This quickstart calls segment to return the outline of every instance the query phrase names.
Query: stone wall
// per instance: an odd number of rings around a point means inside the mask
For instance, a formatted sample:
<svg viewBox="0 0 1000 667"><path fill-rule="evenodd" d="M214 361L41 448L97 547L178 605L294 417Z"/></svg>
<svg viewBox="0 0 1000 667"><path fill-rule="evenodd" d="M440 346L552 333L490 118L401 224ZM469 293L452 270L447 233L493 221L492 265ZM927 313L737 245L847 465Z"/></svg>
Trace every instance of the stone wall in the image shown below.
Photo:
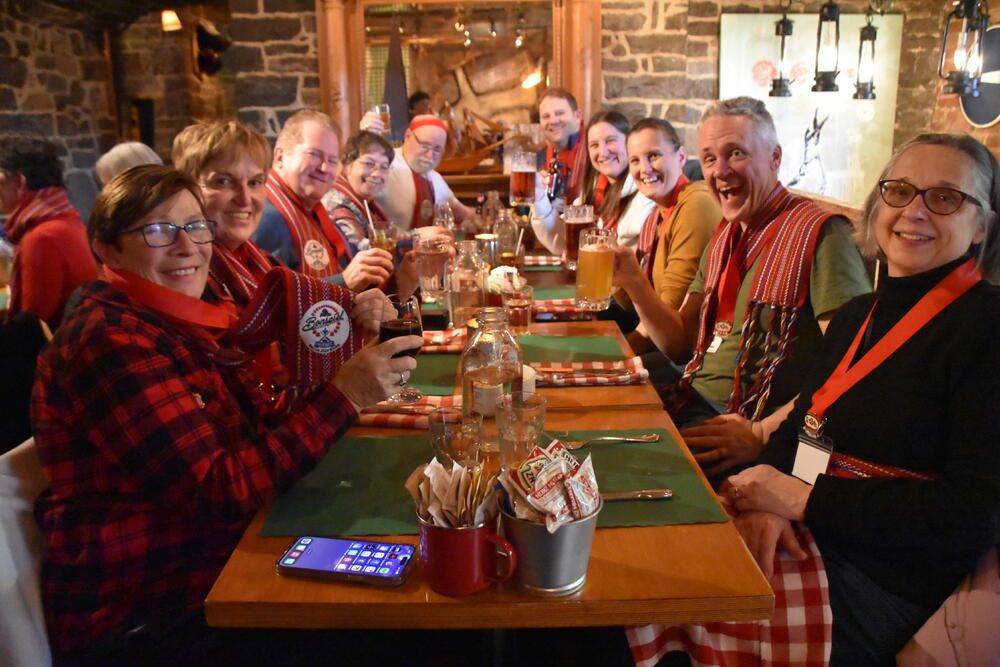
<svg viewBox="0 0 1000 667"><path fill-rule="evenodd" d="M82 32L56 22L63 14L57 8L12 0L0 0L0 134L36 134L53 140L60 149L64 165L64 177L72 202L82 212L88 211L97 191L91 167L101 152L114 143L115 123L109 109L109 89L101 49L98 44Z"/></svg>
<svg viewBox="0 0 1000 667"><path fill-rule="evenodd" d="M234 42L224 55L224 71L234 80L233 102L239 119L256 127L270 137L275 137L286 118L303 107L320 108L320 88L318 70L315 0L230 0L231 19L227 27Z"/></svg>
<svg viewBox="0 0 1000 667"><path fill-rule="evenodd" d="M727 13L779 12L777 4L766 5L729 0L605 0L602 4L602 45L605 106L618 108L633 119L648 115L663 117L676 126L688 148L695 146L697 124L701 113L718 95L720 14ZM896 144L930 126L936 87L935 78L939 41L945 12L937 0L896 0L894 7L905 14L904 32L906 56L901 62L894 140ZM792 4L792 13L817 13L820 2ZM839 2L843 13L861 13L868 2Z"/></svg>

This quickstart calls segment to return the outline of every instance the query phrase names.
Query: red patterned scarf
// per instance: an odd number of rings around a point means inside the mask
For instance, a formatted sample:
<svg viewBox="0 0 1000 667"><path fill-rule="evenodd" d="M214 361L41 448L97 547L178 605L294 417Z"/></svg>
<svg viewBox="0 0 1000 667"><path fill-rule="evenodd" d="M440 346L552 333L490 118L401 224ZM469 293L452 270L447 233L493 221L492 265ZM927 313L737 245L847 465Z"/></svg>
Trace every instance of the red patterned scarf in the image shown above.
<svg viewBox="0 0 1000 667"><path fill-rule="evenodd" d="M324 207L319 203L309 211L273 169L269 173L266 186L269 200L278 210L286 221L294 246L300 257L299 272L312 277L321 278L340 274L339 257L347 257L349 246L347 240L331 221Z"/></svg>
<svg viewBox="0 0 1000 667"><path fill-rule="evenodd" d="M360 239L366 238L369 221L368 212L371 216L371 223L379 230L387 229L390 224L388 217L377 203L373 200L367 201L367 209L364 202L355 191L342 171L335 182L333 188L340 195L336 205L330 212L332 219L339 221L344 221L351 225L355 238ZM343 215L339 212L343 208Z"/></svg>
<svg viewBox="0 0 1000 667"><path fill-rule="evenodd" d="M242 308L250 302L256 289L265 276L274 266L268 255L251 240L246 240L237 250L230 250L217 241L213 245L213 252L209 272L209 282L217 293L229 296Z"/></svg>
<svg viewBox="0 0 1000 667"><path fill-rule="evenodd" d="M415 228L432 225L435 217L435 198L433 185L429 177L424 174L419 174L411 169L415 192L414 211L413 209L411 228Z"/></svg>
<svg viewBox="0 0 1000 667"><path fill-rule="evenodd" d="M743 333L734 371L733 386L727 408L749 419L759 419L767 402L774 373L786 357L796 319L809 294L809 280L815 248L823 223L834 215L804 197L793 196L779 182L761 209L747 225L741 245L747 252L740 260L741 275L745 275L758 256L760 263L754 276L742 329ZM685 370L681 385L689 386L694 374L701 368L708 345L712 341L721 276L734 246L731 237L737 233L738 223L722 220L707 249L704 291L706 296L702 306L694 355ZM765 349L765 355L749 389L744 393L740 379L750 360L749 350L755 346ZM758 330L758 317L766 306L777 311L768 330Z"/></svg>
<svg viewBox="0 0 1000 667"><path fill-rule="evenodd" d="M352 330L348 314L353 306L353 295L350 290L279 267L274 269L265 276L249 304L238 317L231 309L215 305L154 283L130 272L104 267L104 273L109 281L136 301L182 328L219 362L226 365L247 363L255 353L268 348L273 341L284 342L285 362L291 386L298 388L315 387L332 379L341 365L362 347L362 335Z"/></svg>

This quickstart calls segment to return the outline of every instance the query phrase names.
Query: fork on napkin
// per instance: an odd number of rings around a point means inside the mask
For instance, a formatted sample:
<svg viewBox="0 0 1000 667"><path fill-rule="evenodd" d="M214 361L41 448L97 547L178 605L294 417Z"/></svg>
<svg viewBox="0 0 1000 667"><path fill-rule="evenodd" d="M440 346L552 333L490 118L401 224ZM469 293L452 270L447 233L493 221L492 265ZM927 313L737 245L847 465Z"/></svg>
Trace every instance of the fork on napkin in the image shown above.
<svg viewBox="0 0 1000 667"><path fill-rule="evenodd" d="M537 362L530 364L537 372L536 385L541 386L593 386L641 384L648 380L649 374L638 356L622 361L560 362Z"/></svg>

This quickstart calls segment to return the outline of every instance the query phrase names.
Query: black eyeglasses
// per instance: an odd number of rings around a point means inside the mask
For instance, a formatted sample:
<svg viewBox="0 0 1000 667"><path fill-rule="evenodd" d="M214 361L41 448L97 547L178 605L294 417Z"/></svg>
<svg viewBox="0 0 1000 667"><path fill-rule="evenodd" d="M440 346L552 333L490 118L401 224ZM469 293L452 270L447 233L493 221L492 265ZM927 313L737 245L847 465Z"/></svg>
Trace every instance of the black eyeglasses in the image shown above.
<svg viewBox="0 0 1000 667"><path fill-rule="evenodd" d="M181 226L165 222L153 223L122 232L122 234L141 232L143 239L147 246L154 248L170 246L176 242L180 231L184 230L192 242L199 245L210 243L214 240L217 226L214 221L206 220L196 220Z"/></svg>
<svg viewBox="0 0 1000 667"><path fill-rule="evenodd" d="M981 203L974 197L956 189L945 187L936 187L924 189L920 189L908 182L901 180L881 180L879 186L882 200L891 207L901 208L907 206L917 195L921 195L924 203L931 212L941 215L949 215L958 210L966 199L981 208Z"/></svg>

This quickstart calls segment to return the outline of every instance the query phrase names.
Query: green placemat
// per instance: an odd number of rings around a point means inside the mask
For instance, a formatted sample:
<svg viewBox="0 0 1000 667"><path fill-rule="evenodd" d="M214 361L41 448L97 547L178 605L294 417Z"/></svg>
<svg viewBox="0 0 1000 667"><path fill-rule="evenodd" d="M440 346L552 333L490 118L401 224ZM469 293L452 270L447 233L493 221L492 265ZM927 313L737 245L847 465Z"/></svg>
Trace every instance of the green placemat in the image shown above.
<svg viewBox="0 0 1000 667"><path fill-rule="evenodd" d="M533 299L538 300L566 299L574 298L575 294L575 286L570 285L566 286L544 287L535 287Z"/></svg>
<svg viewBox="0 0 1000 667"><path fill-rule="evenodd" d="M526 272L553 272L560 271L564 268L560 265L533 265L531 266L524 266L519 269Z"/></svg>
<svg viewBox="0 0 1000 667"><path fill-rule="evenodd" d="M634 435L657 432L661 439L655 443L598 443L572 451L582 461L591 453L599 487L602 492L619 492L635 490L668 488L673 491L673 498L666 500L643 500L613 501L605 503L598 522L599 527L672 525L680 524L722 522L728 518L714 498L705 487L688 460L666 430L654 428L602 431L546 431L551 435L572 440L581 440L604 435Z"/></svg>
<svg viewBox="0 0 1000 667"><path fill-rule="evenodd" d="M315 470L276 500L261 531L261 536L342 535L389 535L412 534L417 532L415 504L402 484L417 466L430 460L432 454L427 434L422 431L411 435L384 437L346 437L336 443Z"/></svg>
<svg viewBox="0 0 1000 667"><path fill-rule="evenodd" d="M624 358L616 338L608 336L549 336L524 334L518 337L525 363L542 362L618 361Z"/></svg>
<svg viewBox="0 0 1000 667"><path fill-rule="evenodd" d="M417 388L425 394L437 396L445 396L455 394L455 384L460 354L441 354L435 353L433 354L417 354L417 366L409 378L408 385Z"/></svg>

